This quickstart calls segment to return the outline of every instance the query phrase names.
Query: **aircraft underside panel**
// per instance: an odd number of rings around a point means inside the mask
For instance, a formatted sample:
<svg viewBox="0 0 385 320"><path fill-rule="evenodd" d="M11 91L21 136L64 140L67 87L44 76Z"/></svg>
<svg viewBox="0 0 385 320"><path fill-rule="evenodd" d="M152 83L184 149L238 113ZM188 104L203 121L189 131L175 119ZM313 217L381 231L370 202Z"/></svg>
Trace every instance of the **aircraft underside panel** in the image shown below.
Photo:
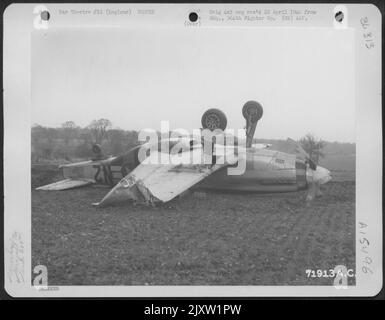
<svg viewBox="0 0 385 320"><path fill-rule="evenodd" d="M231 176L227 175L227 168L221 169L197 185L196 187L220 190L245 191L266 193L281 192L292 192L306 187L306 167L303 162L297 159L295 155L287 154L282 152L265 149L256 149L254 150L248 150L246 166L246 170L242 175L236 176Z"/></svg>
<svg viewBox="0 0 385 320"><path fill-rule="evenodd" d="M152 153L148 159L150 163L142 163L118 183L102 200L98 205L106 204L119 201L129 200L150 202L151 203L160 201L165 202L169 201L178 195L182 193L221 168L227 166L229 162L220 161L216 164L202 164L203 150L199 149L192 153L193 161L186 164L176 164L176 158L181 157L177 154L171 155L169 164L160 163L156 160L161 158L157 152Z"/></svg>

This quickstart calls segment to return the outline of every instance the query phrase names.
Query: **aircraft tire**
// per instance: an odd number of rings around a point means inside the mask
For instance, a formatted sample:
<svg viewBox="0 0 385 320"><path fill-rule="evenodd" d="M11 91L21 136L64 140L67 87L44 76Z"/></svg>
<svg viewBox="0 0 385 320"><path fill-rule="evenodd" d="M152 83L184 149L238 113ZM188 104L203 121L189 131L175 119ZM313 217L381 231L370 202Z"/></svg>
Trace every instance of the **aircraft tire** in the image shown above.
<svg viewBox="0 0 385 320"><path fill-rule="evenodd" d="M243 118L244 117L247 121L251 116L252 121L255 122L261 119L261 118L263 114L263 110L262 105L255 101L249 101L245 103L242 109Z"/></svg>
<svg viewBox="0 0 385 320"><path fill-rule="evenodd" d="M212 131L217 130L215 129L220 129L224 131L227 125L227 120L226 116L223 111L220 110L215 108L212 108L208 110L202 115L201 122L203 129L208 129Z"/></svg>

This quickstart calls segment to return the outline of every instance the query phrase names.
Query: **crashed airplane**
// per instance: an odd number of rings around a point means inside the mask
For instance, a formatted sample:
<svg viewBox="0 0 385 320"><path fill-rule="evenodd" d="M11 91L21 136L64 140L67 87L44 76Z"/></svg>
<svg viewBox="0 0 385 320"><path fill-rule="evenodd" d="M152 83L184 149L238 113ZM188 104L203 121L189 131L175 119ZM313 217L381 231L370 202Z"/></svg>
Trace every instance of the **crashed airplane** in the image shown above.
<svg viewBox="0 0 385 320"><path fill-rule="evenodd" d="M209 144L205 140L194 137L167 138L167 152L160 147L166 143L163 139L156 143L147 142L133 148L121 155L105 157L99 145L93 145L94 159L87 161L68 164L61 166L64 180L37 188L37 190L65 190L100 183L113 187L102 200L94 205L101 206L128 200L144 203L168 202L191 188L267 193L290 192L309 189L306 200L311 200L320 194L319 186L331 180L330 172L326 169L316 165L298 143L291 139L287 140L285 146L275 150L270 149L270 144L252 144L256 127L263 114L263 108L258 102L249 101L243 106L242 113L246 121L246 139L243 145L234 136L230 145L223 143L229 138L219 139L226 129L227 121L225 114L220 109L209 109L202 116L202 132L211 132ZM158 161L166 152L169 162ZM184 162L180 161L181 157L189 160Z"/></svg>

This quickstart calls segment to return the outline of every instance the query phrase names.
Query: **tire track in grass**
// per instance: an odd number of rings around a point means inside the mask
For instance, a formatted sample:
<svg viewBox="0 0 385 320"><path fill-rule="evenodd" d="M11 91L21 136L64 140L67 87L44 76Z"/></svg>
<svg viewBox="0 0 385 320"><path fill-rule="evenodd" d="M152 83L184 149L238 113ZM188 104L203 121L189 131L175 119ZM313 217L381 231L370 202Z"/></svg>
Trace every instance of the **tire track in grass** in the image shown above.
<svg viewBox="0 0 385 320"><path fill-rule="evenodd" d="M327 270L334 269L334 266L329 263L330 254L331 254L330 246L333 242L333 237L330 237L329 232L331 228L332 222L334 220L335 212L334 210L328 210L324 208L322 213L321 213L324 218L322 222L318 224L319 226L317 234L319 236L312 239L313 244L313 248L317 249L316 251L319 255L317 260L313 264L315 269ZM321 281L317 281L316 285L320 285L323 284L327 285L331 285L332 282L327 278L325 278ZM325 218L325 213L327 215Z"/></svg>
<svg viewBox="0 0 385 320"><path fill-rule="evenodd" d="M348 269L355 268L355 263L350 262L355 260L355 255L354 248L352 251L344 249L348 249L355 245L353 240L350 244L350 237L346 237L349 233L349 228L348 217L349 213L348 204L344 204L343 206L339 206L338 208L340 212L337 215L336 213L332 228L330 228L328 236L336 239L332 247L333 256L332 259L334 266L340 265L344 265ZM355 281L355 279L348 278L349 284L353 284ZM344 214L344 216L341 215Z"/></svg>
<svg viewBox="0 0 385 320"><path fill-rule="evenodd" d="M274 225L277 218L276 216L267 210L262 214L258 212L259 217L252 226L250 223L245 233L249 239L242 238L242 246L237 245L238 255L238 260L235 264L235 267L232 273L235 277L231 281L232 284L239 284L248 285L252 284L257 285L265 283L263 282L271 283L271 278L265 271L271 269L270 260L270 256L266 249L270 240L271 235L265 232L272 229L268 227Z"/></svg>
<svg viewBox="0 0 385 320"><path fill-rule="evenodd" d="M286 271L284 275L288 282L296 281L298 274L298 268L303 268L303 273L305 276L305 271L308 267L309 253L310 248L308 244L309 240L309 236L314 230L315 225L319 223L320 217L308 209L302 211L303 212L300 217L290 231L290 237L284 247L283 251L284 257L289 261L286 265Z"/></svg>
<svg viewBox="0 0 385 320"><path fill-rule="evenodd" d="M286 262L286 268L285 273L282 277L288 279L285 281L292 281L293 277L295 277L295 269L298 263L295 255L298 251L301 238L306 236L306 231L303 226L308 226L311 221L312 217L306 210L302 210L298 217L288 231L288 237L284 245L280 254Z"/></svg>
<svg viewBox="0 0 385 320"><path fill-rule="evenodd" d="M278 284L282 283L283 270L286 268L282 265L286 262L282 260L283 254L283 240L287 244L287 239L291 236L290 232L303 217L305 214L292 209L291 205L297 205L290 202L289 200L289 206L286 198L277 205L279 207L275 209L278 213L274 215L274 220L269 221L269 225L265 230L270 230L270 238L267 240L271 243L266 244L270 250L268 251L264 250L264 264L265 268L264 273L268 275L263 280L264 284ZM291 211L287 213L282 221L282 208L278 208L284 204L286 207L286 211ZM298 215L293 218L294 213Z"/></svg>
<svg viewBox="0 0 385 320"><path fill-rule="evenodd" d="M319 270L329 270L331 266L327 265L327 259L322 259L324 256L324 250L327 246L326 239L330 239L328 232L329 228L326 227L326 222L332 220L335 214L333 211L327 211L326 208L321 208L320 212L316 212L316 221L313 221L312 230L309 234L310 236L308 237L310 244L306 257L308 257L307 261L304 261L304 266L306 269ZM327 285L331 284L327 277L323 277L319 278L312 278L308 281L306 281L306 284L323 285L323 284ZM304 272L305 275L305 269Z"/></svg>
<svg viewBox="0 0 385 320"><path fill-rule="evenodd" d="M250 284L250 283L258 285L267 284L273 284L277 282L277 274L281 273L280 267L277 262L279 261L277 253L281 245L282 239L279 234L282 234L281 228L286 225L292 220L292 209L290 213L285 212L285 215L282 214L282 203L286 203L286 198L281 201L276 201L278 197L265 197L263 203L266 209L266 210L259 220L261 222L258 227L257 235L251 238L253 244L249 247L251 251L250 256L248 260L253 262L253 263L248 270L250 282L244 284Z"/></svg>
<svg viewBox="0 0 385 320"><path fill-rule="evenodd" d="M295 258L298 261L302 261L298 264L302 266L302 270L298 270L298 265L297 267L296 276L299 272L299 276L305 275L306 269L311 268L315 270L317 266L314 260L314 256L317 252L315 249L317 248L316 243L316 235L322 234L322 223L321 223L324 218L324 208L317 208L322 210L313 213L313 218L310 224L305 236L299 246L304 248L305 253L299 253L303 250L300 249L296 251ZM309 284L307 280L305 280L306 284Z"/></svg>

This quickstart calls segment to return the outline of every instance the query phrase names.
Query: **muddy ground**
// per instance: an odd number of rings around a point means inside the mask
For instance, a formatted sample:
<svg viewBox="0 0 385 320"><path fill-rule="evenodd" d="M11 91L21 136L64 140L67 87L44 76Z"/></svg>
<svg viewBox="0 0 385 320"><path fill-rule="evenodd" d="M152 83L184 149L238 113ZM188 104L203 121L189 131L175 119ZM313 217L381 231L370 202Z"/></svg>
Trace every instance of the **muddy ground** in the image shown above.
<svg viewBox="0 0 385 320"><path fill-rule="evenodd" d="M48 285L242 285L332 285L333 278L308 277L305 270L329 270L340 264L355 269L355 182L330 182L323 189L325 194L308 205L304 202L306 191L283 194L229 194L206 192L192 192L167 204L155 208L151 207L128 205L97 209L90 204L99 201L108 191L104 186L52 192L32 191L32 266L42 264L48 267ZM350 278L350 284L354 283L354 278Z"/></svg>

